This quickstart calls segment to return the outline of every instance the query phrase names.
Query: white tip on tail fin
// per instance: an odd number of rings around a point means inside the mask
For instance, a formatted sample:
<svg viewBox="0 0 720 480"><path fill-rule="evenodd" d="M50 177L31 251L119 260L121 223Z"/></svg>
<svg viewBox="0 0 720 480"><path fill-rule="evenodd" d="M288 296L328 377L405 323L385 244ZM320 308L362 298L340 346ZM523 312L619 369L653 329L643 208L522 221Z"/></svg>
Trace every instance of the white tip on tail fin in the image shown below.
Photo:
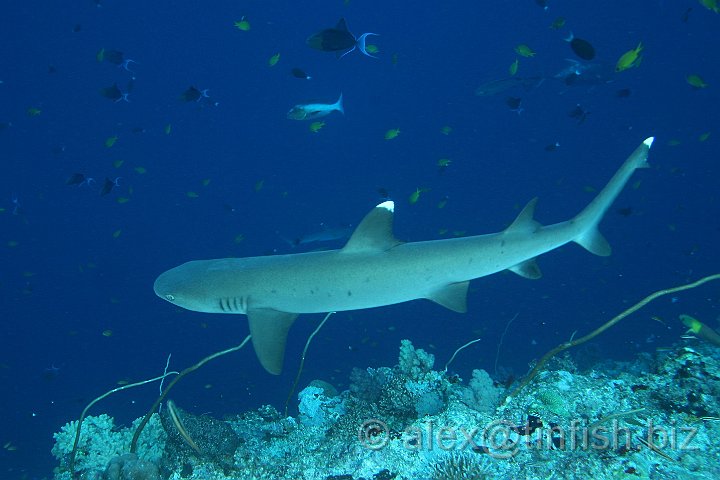
<svg viewBox="0 0 720 480"><path fill-rule="evenodd" d="M599 232L598 225L606 212L620 193L632 175L635 169L648 167L647 157L655 137L647 137L630 155L607 184L582 212L575 217L573 221L583 226L581 233L573 240L595 255L607 256L611 254L611 248L608 242Z"/></svg>
<svg viewBox="0 0 720 480"><path fill-rule="evenodd" d="M394 212L394 202L390 200L377 204L376 208L383 208L390 211L390 212Z"/></svg>

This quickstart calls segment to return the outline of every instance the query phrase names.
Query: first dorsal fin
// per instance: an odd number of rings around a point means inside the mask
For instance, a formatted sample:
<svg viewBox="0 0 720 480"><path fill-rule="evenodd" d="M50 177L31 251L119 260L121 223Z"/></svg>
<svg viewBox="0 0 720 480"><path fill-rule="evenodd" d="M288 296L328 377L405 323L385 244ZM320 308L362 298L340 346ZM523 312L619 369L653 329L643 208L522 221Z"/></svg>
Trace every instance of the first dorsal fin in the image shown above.
<svg viewBox="0 0 720 480"><path fill-rule="evenodd" d="M394 202L390 201L385 201L377 206L367 214L355 230L347 243L341 251L345 253L350 253L368 251L386 251L401 243L393 237L392 227L394 212Z"/></svg>

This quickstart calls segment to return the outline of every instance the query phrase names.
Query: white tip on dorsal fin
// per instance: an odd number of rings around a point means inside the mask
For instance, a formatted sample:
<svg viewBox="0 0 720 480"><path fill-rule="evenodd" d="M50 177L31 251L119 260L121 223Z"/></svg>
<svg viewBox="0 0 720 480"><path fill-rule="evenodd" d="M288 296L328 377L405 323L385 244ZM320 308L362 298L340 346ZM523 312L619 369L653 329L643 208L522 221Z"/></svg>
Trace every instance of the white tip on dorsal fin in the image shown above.
<svg viewBox="0 0 720 480"><path fill-rule="evenodd" d="M388 200L377 205L376 208L384 208L390 211L390 212L394 212L394 201Z"/></svg>
<svg viewBox="0 0 720 480"><path fill-rule="evenodd" d="M538 198L536 197L529 201L513 222L504 232L521 233L531 233L537 230L542 225L533 218L535 208Z"/></svg>
<svg viewBox="0 0 720 480"><path fill-rule="evenodd" d="M355 230L342 251L347 252L374 251L385 251L401 243L393 237L392 227L394 212L394 202L390 201L386 201L379 204L368 213Z"/></svg>

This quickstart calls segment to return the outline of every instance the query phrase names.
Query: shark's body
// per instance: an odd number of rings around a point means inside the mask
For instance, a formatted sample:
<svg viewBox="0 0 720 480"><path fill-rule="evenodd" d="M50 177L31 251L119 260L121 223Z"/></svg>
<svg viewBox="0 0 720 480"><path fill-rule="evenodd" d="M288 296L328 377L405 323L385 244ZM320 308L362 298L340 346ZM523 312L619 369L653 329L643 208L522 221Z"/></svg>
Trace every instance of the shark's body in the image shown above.
<svg viewBox="0 0 720 480"><path fill-rule="evenodd" d="M498 233L451 239L404 243L395 239L392 233L393 203L388 201L377 206L363 219L343 249L285 255L191 261L163 273L156 280L154 288L157 295L181 307L198 312L244 314L248 316L254 346L260 362L271 373L278 374L281 370L287 333L298 314L362 309L395 304L417 299L428 299L457 312L466 312L466 297L469 281L507 269L528 278L539 278L541 274L534 258L570 242L576 242L591 252L600 255L610 255L610 247L596 228L604 214L625 185L635 169L647 166L646 160L653 138L648 138L634 151L595 199L579 214L569 221L543 226L533 219L535 200L531 201L507 229Z"/></svg>

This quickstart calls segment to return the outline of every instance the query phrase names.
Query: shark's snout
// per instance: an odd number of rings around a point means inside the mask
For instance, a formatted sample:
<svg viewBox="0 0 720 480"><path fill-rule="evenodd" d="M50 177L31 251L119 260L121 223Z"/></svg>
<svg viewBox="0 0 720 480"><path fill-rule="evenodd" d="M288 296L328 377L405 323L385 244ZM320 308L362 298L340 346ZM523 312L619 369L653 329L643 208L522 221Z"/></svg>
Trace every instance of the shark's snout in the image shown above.
<svg viewBox="0 0 720 480"><path fill-rule="evenodd" d="M157 277L154 283L153 287L155 294L161 298L171 301L175 298L169 291L167 283L168 272L164 272L164 273Z"/></svg>

